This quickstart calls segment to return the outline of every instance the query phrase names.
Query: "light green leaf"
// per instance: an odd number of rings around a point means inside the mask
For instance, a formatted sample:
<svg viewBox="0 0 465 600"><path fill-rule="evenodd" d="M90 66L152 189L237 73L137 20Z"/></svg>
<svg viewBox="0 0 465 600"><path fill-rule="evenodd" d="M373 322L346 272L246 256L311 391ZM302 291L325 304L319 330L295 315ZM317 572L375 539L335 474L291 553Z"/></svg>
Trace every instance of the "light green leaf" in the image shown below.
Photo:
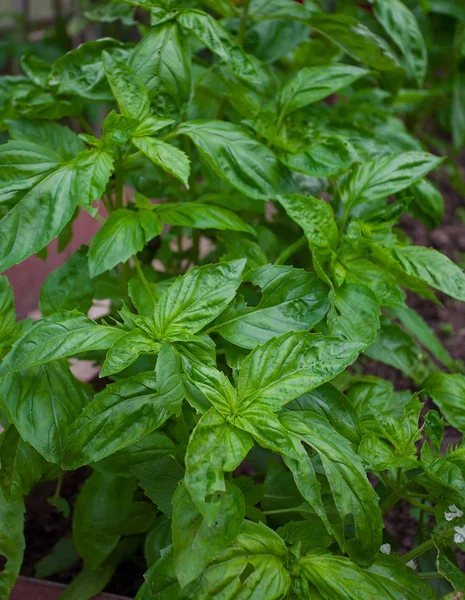
<svg viewBox="0 0 465 600"><path fill-rule="evenodd" d="M185 484L197 509L202 515L209 526L213 525L219 506L210 500L213 494L227 491L223 473L234 471L245 458L253 444L250 435L233 427L215 410L211 409L202 417L191 435L185 459L186 469Z"/></svg>
<svg viewBox="0 0 465 600"><path fill-rule="evenodd" d="M236 214L230 210L210 204L204 204L197 202L180 202L176 203L164 203L156 206L156 212L162 221L171 225L204 229L210 229L241 231L255 235L255 230Z"/></svg>
<svg viewBox="0 0 465 600"><path fill-rule="evenodd" d="M133 137L132 141L136 147L140 149L149 159L168 173L180 180L187 189L189 188L188 180L190 173L190 164L188 156L184 152L169 144L155 138L145 137Z"/></svg>
<svg viewBox="0 0 465 600"><path fill-rule="evenodd" d="M94 201L98 200L102 197L114 168L114 161L112 155L103 148L95 148L81 152L77 155L74 163L77 169L77 173L79 193L78 204L95 216L98 211L98 206L93 206Z"/></svg>
<svg viewBox="0 0 465 600"><path fill-rule="evenodd" d="M339 64L334 64L321 67L309 67L300 70L296 73L286 82L281 91L279 100L281 115L285 116L303 107L320 100L351 84L369 72L354 66Z"/></svg>
<svg viewBox="0 0 465 600"><path fill-rule="evenodd" d="M150 112L150 105L147 91L142 81L136 72L132 70L127 61L112 57L108 52L102 51L102 61L106 77L120 110L123 115L140 121L149 116Z"/></svg>
<svg viewBox="0 0 465 600"><path fill-rule="evenodd" d="M442 194L431 181L424 179L416 183L405 192L408 194L413 194L413 198L409 206L409 212L424 223L428 228L433 229L437 227L441 224L444 214L444 199Z"/></svg>
<svg viewBox="0 0 465 600"><path fill-rule="evenodd" d="M460 568L453 563L448 557L445 551L439 548L437 558L437 568L440 574L444 576L451 584L454 588L455 591L461 594L465 593L465 576ZM460 598L460 594L453 594L457 596ZM419 595L417 600L420 600Z"/></svg>
<svg viewBox="0 0 465 600"><path fill-rule="evenodd" d="M328 325L329 333L352 342L357 341L367 345L374 342L378 330L380 326L379 316L380 316L380 306L374 294L367 286L349 283L346 283L336 291L334 302L334 311L331 311L328 316Z"/></svg>
<svg viewBox="0 0 465 600"><path fill-rule="evenodd" d="M382 540L382 531L383 525L382 516L378 503L378 497L367 478L360 459L352 449L350 445L330 424L327 420L315 413L289 411L281 416L281 422L287 430L298 437L318 453L329 483L334 502L340 517L340 525L330 527L342 550L350 555L352 559L362 564L370 564L378 551ZM350 534L346 528L347 519L354 527Z"/></svg>
<svg viewBox="0 0 465 600"><path fill-rule="evenodd" d="M193 35L212 52L215 54L231 68L239 78L253 82L257 82L257 73L251 61L231 34L215 19L209 14L199 10L188 10L180 13L177 18L177 22L186 30Z"/></svg>
<svg viewBox="0 0 465 600"><path fill-rule="evenodd" d="M202 156L207 162L216 174L224 179L248 197L259 200L266 200L280 192L286 193L292 185L289 174L285 168L281 166L274 153L260 142L244 128L229 122L213 120L205 121L198 120L184 123L175 130L178 134L186 135L190 137Z"/></svg>
<svg viewBox="0 0 465 600"><path fill-rule="evenodd" d="M226 418L233 412L237 404L237 393L226 375L214 367L206 365L196 361L191 361L185 368L190 381L199 389L208 401L220 414Z"/></svg>
<svg viewBox="0 0 465 600"><path fill-rule="evenodd" d="M427 173L436 168L443 162L443 158L424 152L411 151L395 156L384 156L375 160L361 164L353 172L343 183L340 189L341 199L347 210L351 210L365 203L372 203L396 193L408 187L424 177Z"/></svg>
<svg viewBox="0 0 465 600"><path fill-rule="evenodd" d="M3 361L0 367L0 375L10 374L55 360L71 356L91 350L106 350L125 332L114 327L100 325L76 311L62 311L36 322L13 346L10 352Z"/></svg>
<svg viewBox="0 0 465 600"><path fill-rule="evenodd" d="M81 383L75 379L70 371L66 361L55 361L48 364L39 366L4 377L0 381L0 396L3 406L7 413L9 421L15 425L22 438L29 443L50 462L61 464L66 429L77 417L87 403L87 396Z"/></svg>
<svg viewBox="0 0 465 600"><path fill-rule="evenodd" d="M190 52L178 25L173 22L166 22L151 29L137 45L131 57L130 64L132 69L142 80L147 89L151 103L159 116L179 116L184 110L190 98L191 92L191 61Z"/></svg>
<svg viewBox="0 0 465 600"><path fill-rule="evenodd" d="M239 260L226 263L222 263L195 268L185 275L177 278L175 282L163 293L156 308L155 319L162 336L171 339L176 339L186 333L197 333L223 311L234 296L241 281L241 274L245 265L245 260Z"/></svg>
<svg viewBox="0 0 465 600"><path fill-rule="evenodd" d="M175 569L181 586L185 586L196 579L202 572L217 556L221 551L234 542L238 535L244 518L245 510L244 496L237 486L227 483L226 492L215 494L212 502L218 506L214 525L210 526L206 522L196 508L184 484L179 485L173 497L173 537Z"/></svg>
<svg viewBox="0 0 465 600"><path fill-rule="evenodd" d="M313 274L287 266L268 265L248 273L247 279L252 285L261 287L262 297L257 307L248 307L240 296L220 316L212 328L228 341L244 348L254 348L277 336L293 331L309 330L322 319L329 307L328 294L329 288Z"/></svg>
<svg viewBox="0 0 465 600"><path fill-rule="evenodd" d="M404 304L404 294L395 279L389 271L364 258L356 258L353 260L346 260L342 255L343 265L347 270L346 279L348 283L360 284L371 289L381 306L400 306Z"/></svg>
<svg viewBox="0 0 465 600"><path fill-rule="evenodd" d="M0 348L10 345L15 340L15 332L17 328L16 323L16 318L14 302L14 296L13 289L9 283L6 276L0 276Z"/></svg>
<svg viewBox="0 0 465 600"><path fill-rule="evenodd" d="M84 150L84 145L80 139L71 129L49 121L27 120L9 120L6 123L11 140L36 144L35 151L39 156L41 150L47 155L59 157L63 160L71 160L80 152ZM13 145L11 149L21 150L21 145ZM3 146L1 150L6 150L9 146ZM34 153L31 153L31 159L34 160ZM34 150L31 146L29 150Z"/></svg>
<svg viewBox="0 0 465 600"><path fill-rule="evenodd" d="M421 462L426 474L435 484L439 484L456 494L460 495L461 499L465 502L465 448L459 448L455 450L450 450L445 456L433 456L432 451L428 443L423 443L421 450Z"/></svg>
<svg viewBox="0 0 465 600"><path fill-rule="evenodd" d="M375 34L361 23L351 16L342 14L323 14L312 17L308 22L311 27L328 38L345 52L354 58L378 71L398 71L402 68L397 58L385 40Z"/></svg>
<svg viewBox="0 0 465 600"><path fill-rule="evenodd" d="M421 386L439 408L448 423L463 433L465 433L465 376L460 374L448 374L440 372L430 374Z"/></svg>
<svg viewBox="0 0 465 600"><path fill-rule="evenodd" d="M23 558L25 543L23 530L24 526L24 514L25 508L22 499L9 504L6 501L2 491L0 489L0 522L2 525L0 528L0 556L6 557L6 564L0 573L0 595L7 600L19 574Z"/></svg>
<svg viewBox="0 0 465 600"><path fill-rule="evenodd" d="M145 354L157 354L160 348L160 344L153 339L149 334L141 329L137 328L126 333L117 340L109 349L107 355L100 372L99 377L105 377L122 371L135 362L140 355Z"/></svg>
<svg viewBox="0 0 465 600"><path fill-rule="evenodd" d="M278 197L279 202L283 205L287 213L295 222L301 226L308 240L311 249L315 248L328 253L336 248L338 241L338 231L332 207L324 201L310 196L304 196L296 194L291 195L282 195Z"/></svg>
<svg viewBox="0 0 465 600"><path fill-rule="evenodd" d="M401 265L404 270L409 274L417 277L432 287L458 300L465 301L465 275L463 270L446 256L433 249L420 246L394 246L392 250L393 255Z"/></svg>
<svg viewBox="0 0 465 600"><path fill-rule="evenodd" d="M380 587L384 589L387 598L392 598L406 600L436 600L437 596L431 585L426 581L413 569L406 565L402 564L401 560L396 556L380 555L373 564L369 568L364 570Z"/></svg>
<svg viewBox="0 0 465 600"><path fill-rule="evenodd" d="M162 425L172 414L179 414L184 394L180 368L180 356L168 342L162 345L157 362L156 373L143 373L117 382L108 386L94 397L93 401L86 406L78 418L69 429L65 444L65 457L63 461L67 468L73 468L99 460L140 440Z"/></svg>
<svg viewBox="0 0 465 600"><path fill-rule="evenodd" d="M40 454L29 444L21 438L15 427L10 425L6 431L2 436L3 439L0 448L0 461L1 465L0 476L0 486L3 492L5 499L9 504L16 501L21 500L23 496L27 495L35 484L39 481L46 468L46 462Z"/></svg>
<svg viewBox="0 0 465 600"><path fill-rule="evenodd" d="M118 264L126 261L143 249L144 245L162 231L162 225L157 216L149 211L136 212L128 209L120 209L113 212L103 226L92 239L89 251L89 270L92 278L114 267Z"/></svg>
<svg viewBox="0 0 465 600"><path fill-rule="evenodd" d="M402 53L404 61L405 67L411 77L415 79L419 87L422 87L426 73L428 60L427 49L417 20L415 16L405 4L399 0L374 0L374 13L376 18L383 28L388 36L393 40Z"/></svg>
<svg viewBox="0 0 465 600"><path fill-rule="evenodd" d="M300 573L312 584L308 591L312 595L315 588L319 596L325 600L371 600L375 598L382 600L390 600L394 598L390 593L385 591L377 581L346 557L333 555L328 553L322 552L318 553L309 553L298 561Z"/></svg>
<svg viewBox="0 0 465 600"><path fill-rule="evenodd" d="M281 409L285 404L316 387L332 379L356 359L363 344L352 342L345 342L337 338L303 332L286 334L277 338L274 338L264 345L257 348L247 357L240 370L238 382L239 408L244 409L251 404L264 405L274 411Z"/></svg>
<svg viewBox="0 0 465 600"><path fill-rule="evenodd" d="M76 309L86 314L92 305L92 303L95 293L95 284L91 279L89 273L87 254L87 247L83 246L74 253L65 263L50 273L41 288L39 300L39 308L43 317L60 310L71 310Z"/></svg>

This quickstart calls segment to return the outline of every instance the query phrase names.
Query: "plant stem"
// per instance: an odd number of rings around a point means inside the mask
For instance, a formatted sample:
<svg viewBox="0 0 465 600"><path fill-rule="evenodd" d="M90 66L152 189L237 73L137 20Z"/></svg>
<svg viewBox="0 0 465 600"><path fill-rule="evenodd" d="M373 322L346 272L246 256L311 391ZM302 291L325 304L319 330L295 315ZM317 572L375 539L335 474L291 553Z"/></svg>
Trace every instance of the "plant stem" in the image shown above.
<svg viewBox="0 0 465 600"><path fill-rule="evenodd" d="M418 573L419 577L420 577L424 579L439 579L444 577L438 572L425 572L423 573Z"/></svg>
<svg viewBox="0 0 465 600"><path fill-rule="evenodd" d="M275 262L275 265L281 265L285 263L289 257L299 250L307 244L307 240L306 236L302 236L302 237L292 244L287 248L281 252Z"/></svg>
<svg viewBox="0 0 465 600"><path fill-rule="evenodd" d="M425 512L434 513L434 509L432 507L425 504L419 502L410 497L406 496L405 499L408 502L413 506L414 506Z"/></svg>
<svg viewBox="0 0 465 600"><path fill-rule="evenodd" d="M292 512L307 512L301 507L303 506L297 506L295 507L286 508L280 509L270 510L266 511L262 511L264 515L268 515L281 514Z"/></svg>
<svg viewBox="0 0 465 600"><path fill-rule="evenodd" d="M238 33L238 42L242 45L244 41L246 31L248 15L249 10L250 0L244 0L239 30Z"/></svg>
<svg viewBox="0 0 465 600"><path fill-rule="evenodd" d="M57 483L53 498L56 500L60 497L61 490L63 478L63 476L59 476L61 477L57 480Z"/></svg>
<svg viewBox="0 0 465 600"><path fill-rule="evenodd" d="M90 135L94 136L94 132L91 125L90 124L85 118L82 114L78 117L78 119L85 132Z"/></svg>
<svg viewBox="0 0 465 600"><path fill-rule="evenodd" d="M115 202L116 208L123 208L123 186L124 184L120 169L121 167L120 161L118 161L116 170L115 193Z"/></svg>
<svg viewBox="0 0 465 600"><path fill-rule="evenodd" d="M418 546L408 553L402 557L402 563L405 564L418 557L434 547L433 539L429 539L429 540Z"/></svg>
<svg viewBox="0 0 465 600"><path fill-rule="evenodd" d="M155 306L156 302L156 299L151 288L149 283L146 278L143 272L140 262L135 254L132 258L138 275L141 280L142 283L148 293L154 304Z"/></svg>

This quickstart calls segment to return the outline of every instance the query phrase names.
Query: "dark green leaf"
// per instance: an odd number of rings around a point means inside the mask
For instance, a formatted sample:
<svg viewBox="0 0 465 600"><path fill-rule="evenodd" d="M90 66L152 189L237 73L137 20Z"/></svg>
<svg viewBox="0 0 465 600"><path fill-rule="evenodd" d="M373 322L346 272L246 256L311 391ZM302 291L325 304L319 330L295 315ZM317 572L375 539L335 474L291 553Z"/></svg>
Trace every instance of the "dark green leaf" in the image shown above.
<svg viewBox="0 0 465 600"><path fill-rule="evenodd" d="M25 509L22 499L9 504L6 501L2 491L0 489L0 522L2 525L0 528L0 554L2 561L6 558L6 563L0 574L0 595L7 600L19 574L23 558L23 554L25 546L25 542L23 530L24 526L24 513Z"/></svg>
<svg viewBox="0 0 465 600"><path fill-rule="evenodd" d="M465 415L463 409L463 404L465 396L465 376L460 374L448 374L440 372L430 374L422 385L425 391L439 408L448 423L460 431L465 432Z"/></svg>
<svg viewBox="0 0 465 600"><path fill-rule="evenodd" d="M115 342L108 351L99 376L104 377L121 372L135 362L140 355L145 354L157 354L160 349L160 344L153 339L146 331L136 328L126 333L117 340Z"/></svg>
<svg viewBox="0 0 465 600"><path fill-rule="evenodd" d="M87 313L92 304L95 293L95 284L90 278L89 273L87 255L87 247L83 246L77 251L62 265L50 273L46 279L41 289L39 301L39 309L44 317L60 310L70 310L77 309L83 313Z"/></svg>
<svg viewBox="0 0 465 600"><path fill-rule="evenodd" d="M23 439L28 442L49 461L61 464L64 441L66 429L77 417L87 403L87 396L81 383L74 378L70 371L66 361L55 361L48 364L39 366L1 378L0 396L10 422L14 424Z"/></svg>
<svg viewBox="0 0 465 600"><path fill-rule="evenodd" d="M309 21L310 26L327 37L341 48L346 53L365 64L379 71L398 71L401 67L399 61L386 42L354 18L348 15L340 14L326 14L312 17Z"/></svg>
<svg viewBox="0 0 465 600"><path fill-rule="evenodd" d="M151 161L160 167L165 171L180 180L186 188L189 188L188 180L190 173L190 164L188 156L183 152L177 148L158 139L147 137L133 137L132 141L136 147L140 149Z"/></svg>
<svg viewBox="0 0 465 600"><path fill-rule="evenodd" d="M58 574L67 569L74 567L79 560L79 555L75 547L71 537L63 537L54 545L50 553L45 556L38 561L35 566L34 573L35 577L42 579L49 578L54 575Z"/></svg>
<svg viewBox="0 0 465 600"><path fill-rule="evenodd" d="M184 202L180 203L166 203L156 206L156 212L162 221L175 226L192 227L202 229L210 229L241 231L248 233L255 234L254 229L233 212L228 209L209 204L204 204L197 202Z"/></svg>

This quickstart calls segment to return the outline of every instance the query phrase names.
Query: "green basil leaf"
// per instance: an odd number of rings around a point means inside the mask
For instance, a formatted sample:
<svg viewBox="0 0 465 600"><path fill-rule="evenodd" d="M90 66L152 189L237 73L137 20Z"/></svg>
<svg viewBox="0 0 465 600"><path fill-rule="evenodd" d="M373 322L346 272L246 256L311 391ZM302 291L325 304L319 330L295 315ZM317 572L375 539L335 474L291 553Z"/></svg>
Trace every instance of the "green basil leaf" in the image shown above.
<svg viewBox="0 0 465 600"><path fill-rule="evenodd" d="M271 340L264 345L257 348L247 357L240 369L238 383L239 407L243 409L252 404L265 406L274 411L281 409L285 404L316 387L332 379L355 360L363 344L352 342L345 342L337 338L303 332L286 334Z"/></svg>
<svg viewBox="0 0 465 600"><path fill-rule="evenodd" d="M393 249L393 254L404 270L410 275L414 275L432 287L443 292L456 299L465 301L465 275L463 270L446 256L433 249L420 246L395 246Z"/></svg>
<svg viewBox="0 0 465 600"><path fill-rule="evenodd" d="M132 141L136 147L140 149L151 161L160 167L165 171L180 180L187 189L189 189L188 179L190 174L190 164L188 156L184 152L173 146L158 139L146 137L133 137Z"/></svg>
<svg viewBox="0 0 465 600"><path fill-rule="evenodd" d="M85 99L99 101L111 101L113 97L106 78L102 61L102 52L106 51L116 58L127 62L130 55L131 46L109 38L104 38L99 40L83 43L76 49L69 52L61 57L53 64L52 69L50 84L60 94L76 95Z"/></svg>
<svg viewBox="0 0 465 600"><path fill-rule="evenodd" d="M424 152L411 151L395 156L385 156L358 166L354 171L343 183L340 189L341 199L348 211L365 203L371 203L387 197L400 191L415 183L426 175L430 171L436 168L443 162L443 158Z"/></svg>
<svg viewBox="0 0 465 600"><path fill-rule="evenodd" d="M0 593L4 598L8 598L19 574L22 562L25 545L25 540L23 531L24 527L24 516L25 508L22 499L8 504L2 491L0 489L0 521L3 525L0 529L0 556L6 557L6 564L0 574Z"/></svg>
<svg viewBox="0 0 465 600"><path fill-rule="evenodd" d="M354 444L358 444L360 440L360 425L358 417L351 403L344 394L331 384L323 384L317 388L301 396L285 406L285 410L292 411L311 411L320 415L328 420L338 433Z"/></svg>
<svg viewBox="0 0 465 600"><path fill-rule="evenodd" d="M117 340L115 342L108 351L100 373L98 377L105 377L122 371L135 362L140 355L145 354L157 354L160 349L160 344L153 339L149 334L142 330L137 328L126 333Z"/></svg>
<svg viewBox="0 0 465 600"><path fill-rule="evenodd" d="M394 274L389 273L388 269L384 269L371 261L364 258L358 257L353 260L345 260L342 255L343 265L347 269L346 280L349 283L361 284L369 288L375 295L380 305L383 306L395 307L404 305L404 297L405 295L397 283Z"/></svg>
<svg viewBox="0 0 465 600"><path fill-rule="evenodd" d="M218 505L214 524L210 527L196 508L186 488L182 483L178 486L173 498L173 537L175 569L180 583L183 587L195 580L210 563L216 558L219 553L235 541L239 533L244 518L245 510L244 496L237 486L227 483L225 492L215 494L212 502Z"/></svg>
<svg viewBox="0 0 465 600"><path fill-rule="evenodd" d="M279 99L281 115L285 116L293 112L310 104L318 101L353 83L369 72L354 66L338 64L321 67L309 67L300 70L291 77L285 84L281 90Z"/></svg>
<svg viewBox="0 0 465 600"><path fill-rule="evenodd" d="M196 202L180 202L176 203L164 203L156 206L156 212L162 221L170 225L203 229L210 229L241 231L255 235L255 230L231 210L213 205Z"/></svg>
<svg viewBox="0 0 465 600"><path fill-rule="evenodd" d="M40 579L45 579L62 572L66 569L71 569L79 562L79 556L72 540L72 536L66 536L61 538L53 547L50 553L42 558L35 564L34 571L34 576Z"/></svg>
<svg viewBox="0 0 465 600"><path fill-rule="evenodd" d="M6 276L0 276L0 348L9 346L14 341L17 328L16 323L16 318L14 302L14 296L13 289L9 283Z"/></svg>
<svg viewBox="0 0 465 600"><path fill-rule="evenodd" d="M103 226L92 239L89 251L89 270L92 278L114 267L118 264L127 260L142 250L145 244L162 231L162 225L157 216L149 211L143 211L137 212L126 209L120 209L113 212Z"/></svg>
<svg viewBox="0 0 465 600"><path fill-rule="evenodd" d="M51 65L45 61L31 53L27 51L20 59L21 68L31 81L43 89L47 89L51 70Z"/></svg>
<svg viewBox="0 0 465 600"><path fill-rule="evenodd" d="M439 408L448 423L460 431L465 433L465 416L463 412L463 400L465 392L465 376L460 374L449 374L437 372L428 376L422 385L423 389L432 399Z"/></svg>
<svg viewBox="0 0 465 600"><path fill-rule="evenodd" d="M194 361L185 366L189 378L192 382L202 393L211 405L213 405L218 412L225 417L229 416L237 404L237 395L236 391L225 374L213 367Z"/></svg>
<svg viewBox="0 0 465 600"><path fill-rule="evenodd" d="M293 170L307 175L313 177L328 177L336 175L346 170L353 164L355 156L355 150L347 140L337 135L325 136L300 149L296 153L286 152L279 152L278 157L283 164Z"/></svg>
<svg viewBox="0 0 465 600"><path fill-rule="evenodd" d="M398 306L391 309L390 313L400 320L404 327L410 331L420 342L424 347L428 349L435 358L441 362L448 368L452 370L454 367L454 361L442 344L431 327L423 319L416 311L406 306Z"/></svg>
<svg viewBox="0 0 465 600"><path fill-rule="evenodd" d="M426 46L417 20L412 12L404 3L399 0L374 0L374 13L376 18L387 34L399 48L403 56L405 67L411 77L415 79L419 87L422 87L425 77L427 69L428 58Z"/></svg>
<svg viewBox="0 0 465 600"><path fill-rule="evenodd" d="M87 403L87 396L81 383L75 379L70 371L67 362L63 360L39 366L4 377L0 381L0 396L2 400L2 404L7 413L9 421L14 424L23 439L32 446L50 462L61 464L66 429L77 417Z"/></svg>
<svg viewBox="0 0 465 600"><path fill-rule="evenodd" d="M463 73L457 72L454 77L453 81L451 122L453 123L452 134L454 146L457 150L461 150L465 143L465 111L464 107L465 89L465 79Z"/></svg>
<svg viewBox="0 0 465 600"><path fill-rule="evenodd" d="M114 161L112 155L103 148L94 148L82 152L77 155L74 162L77 169L77 175L79 192L78 205L81 206L94 216L98 213L98 206L93 206L93 202L100 199L102 197L114 168Z"/></svg>
<svg viewBox="0 0 465 600"><path fill-rule="evenodd" d="M278 197L279 202L283 205L286 211L291 218L302 227L311 247L327 252L335 249L338 242L338 231L332 207L324 201L310 196L304 196L296 194L282 195Z"/></svg>
<svg viewBox="0 0 465 600"><path fill-rule="evenodd" d="M398 71L402 68L397 58L385 40L375 34L356 19L348 15L340 14L325 14L311 17L308 22L311 27L328 38L345 52L357 60L379 71Z"/></svg>
<svg viewBox="0 0 465 600"><path fill-rule="evenodd" d="M145 494L157 507L162 512L166 515L171 517L173 512L172 502L173 496L185 472L182 466L170 455L166 455L160 457L155 460L138 464L133 467L134 474L137 478L139 485L143 489Z"/></svg>
<svg viewBox="0 0 465 600"><path fill-rule="evenodd" d="M362 285L346 283L336 291L334 302L334 311L331 311L328 316L328 328L331 335L338 336L349 341L357 341L367 345L375 341L377 332L380 327L379 317L381 312L378 301L372 291L367 287Z"/></svg>
<svg viewBox="0 0 465 600"><path fill-rule="evenodd" d="M101 460L92 464L92 468L101 472L130 477L134 474L132 470L142 464L150 463L165 455L174 454L176 447L173 441L168 437L166 433L159 431L154 431L139 441L124 448Z"/></svg>
<svg viewBox="0 0 465 600"><path fill-rule="evenodd" d="M444 576L451 584L458 593L465 593L465 577L462 571L451 561L443 550L439 549L437 559L437 568L440 574ZM432 599L435 597L430 594ZM418 596L418 600L420 600L420 596Z"/></svg>
<svg viewBox="0 0 465 600"><path fill-rule="evenodd" d="M65 444L64 463L68 469L99 460L142 439L160 426L173 414L179 414L184 396L184 390L180 370L180 358L170 343L164 343L161 348L157 363L156 373L143 373L117 382L108 386L89 403L69 429Z"/></svg>
<svg viewBox="0 0 465 600"><path fill-rule="evenodd" d="M374 360L382 362L400 370L408 377L419 384L435 368L420 347L415 342L412 337L395 323L387 323L386 321L378 331L375 342L368 347L363 354Z"/></svg>
<svg viewBox="0 0 465 600"><path fill-rule="evenodd" d="M413 193L413 199L409 206L409 212L424 223L428 228L433 229L437 227L441 224L444 214L444 199L442 193L435 187L433 183L424 178L409 188L406 193Z"/></svg>
<svg viewBox="0 0 465 600"><path fill-rule="evenodd" d="M234 296L237 289L241 282L241 274L245 265L245 260L238 260L227 263L222 263L195 268L185 275L177 278L175 282L163 293L156 308L155 319L162 336L171 339L176 339L186 333L197 333L223 311Z"/></svg>
<svg viewBox="0 0 465 600"><path fill-rule="evenodd" d="M207 121L198 121L184 122L176 129L176 133L189 136L202 156L217 175L226 180L234 187L249 197L258 200L266 200L280 192L290 191L292 185L289 174L285 168L281 166L274 153L260 142L244 128L229 122L213 120Z"/></svg>
<svg viewBox="0 0 465 600"><path fill-rule="evenodd" d="M376 493L367 478L360 459L355 453L348 442L332 427L328 421L315 413L289 411L282 415L281 422L287 430L298 437L318 453L331 489L333 499L341 520L339 525L331 528L342 549L354 560L362 564L370 564L378 551L382 540L383 521ZM346 529L347 521L354 527L352 532Z"/></svg>
<svg viewBox="0 0 465 600"><path fill-rule="evenodd" d="M211 501L211 497L215 494L226 491L226 487L223 472L233 472L244 459L253 445L252 439L249 434L233 427L215 410L211 409L202 417L191 435L185 459L186 467L185 484L196 507L210 526L214 523L218 509L218 505Z"/></svg>
<svg viewBox="0 0 465 600"><path fill-rule="evenodd" d="M188 10L180 13L177 18L177 22L186 30L193 35L212 52L215 54L231 68L238 77L247 81L257 82L257 73L251 61L230 33L215 19L209 14L199 10Z"/></svg>
<svg viewBox="0 0 465 600"><path fill-rule="evenodd" d="M244 348L253 348L266 342L272 338L293 331L309 330L321 320L329 308L328 287L315 276L302 270L280 265L268 265L248 273L247 278L252 284L261 288L262 298L256 307L248 307L240 297L224 311L216 322L213 329L230 342Z"/></svg>
<svg viewBox="0 0 465 600"><path fill-rule="evenodd" d="M89 272L87 254L87 247L83 246L74 253L65 263L50 273L46 279L40 291L39 306L42 315L46 316L60 310L71 310L76 309L86 314L92 305L92 303L95 293L95 284L90 277Z"/></svg>
<svg viewBox="0 0 465 600"><path fill-rule="evenodd" d="M82 487L77 499L73 515L73 541L80 555L84 559L85 567L96 568L112 553L132 518L134 506L141 504L134 502L133 497L137 486L135 480L130 480L126 478L94 472L86 481ZM133 533L142 533L146 528L146 524L136 523L136 529Z"/></svg>
<svg viewBox="0 0 465 600"><path fill-rule="evenodd" d="M381 586L390 597L395 598L405 598L405 600L435 600L437 597L432 587L413 569L403 564L399 558L395 556L380 555L373 564L365 571L375 582Z"/></svg>
<svg viewBox="0 0 465 600"><path fill-rule="evenodd" d="M16 141L37 144L33 149L30 145L25 147L26 153L30 152L31 166L33 158L39 158L41 151L47 156L51 157L52 162L68 161L73 159L76 155L84 149L84 144L76 134L68 128L49 121L9 120L6 123L11 140ZM17 144L10 147L21 152L21 145ZM6 151L10 146L2 146L2 151ZM14 166L19 167L21 164L12 162Z"/></svg>
<svg viewBox="0 0 465 600"><path fill-rule="evenodd" d="M299 561L302 575L310 582L311 586L309 590L310 595L315 588L320 597L325 599L342 598L349 600L369 600L376 598L383 600L389 600L395 597L384 590L382 585L352 562L348 558L320 552L318 553L309 553Z"/></svg>
<svg viewBox="0 0 465 600"><path fill-rule="evenodd" d="M459 494L462 500L465 501L465 449L459 448L455 450L450 450L445 456L433 456L433 455L428 443L423 443L421 450L421 462L426 474L435 484L439 484L447 489Z"/></svg>
<svg viewBox="0 0 465 600"><path fill-rule="evenodd" d="M167 22L152 28L136 47L130 61L131 68L142 80L147 89L151 103L155 106L156 114L160 116L179 116L184 110L190 98L191 92L191 62L190 53L179 26L173 22Z"/></svg>
<svg viewBox="0 0 465 600"><path fill-rule="evenodd" d="M122 114L127 117L135 119L139 121L142 120L150 115L150 105L147 91L142 80L139 77L136 72L132 70L125 60L122 60L110 55L107 51L102 51L102 59L105 75Z"/></svg>
<svg viewBox="0 0 465 600"><path fill-rule="evenodd" d="M106 350L125 332L114 327L100 325L76 311L62 311L36 322L13 346L10 352L3 361L0 367L0 375L10 374L26 369L91 350Z"/></svg>
<svg viewBox="0 0 465 600"><path fill-rule="evenodd" d="M263 524L244 521L239 536L235 542L219 554L215 562L204 571L200 584L199 597L207 597L213 600L220 600L227 594L237 595L244 593L255 600L278 600L286 595L290 588L290 575L287 567L288 551L284 543L277 533Z"/></svg>
<svg viewBox="0 0 465 600"><path fill-rule="evenodd" d="M0 486L3 492L5 499L8 503L14 502L20 500L29 493L35 483L39 481L46 468L46 462L38 452L29 444L21 438L15 427L10 425L6 431L2 436L3 440L0 449L0 459L1 463L0 478Z"/></svg>

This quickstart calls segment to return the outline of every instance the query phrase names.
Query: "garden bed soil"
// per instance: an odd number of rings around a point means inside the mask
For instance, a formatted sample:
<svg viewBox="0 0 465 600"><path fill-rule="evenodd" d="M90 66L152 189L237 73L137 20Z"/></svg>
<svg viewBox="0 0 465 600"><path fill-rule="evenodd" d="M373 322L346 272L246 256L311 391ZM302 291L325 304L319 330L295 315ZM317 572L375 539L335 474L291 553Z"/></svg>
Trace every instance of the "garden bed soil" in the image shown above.
<svg viewBox="0 0 465 600"><path fill-rule="evenodd" d="M22 576L34 577L34 566L39 559L46 555L60 538L71 533L71 521L45 501L54 493L54 483L39 484L27 500L25 560L21 571ZM465 209L465 202L451 186L444 174L440 174L437 183L443 191L446 204L445 216L442 225L432 232L414 218L402 217L401 225L414 244L432 247L444 253L454 260L463 264L465 257L465 223L460 222L460 209ZM465 315L462 304L441 294L441 305L436 305L415 296L411 298L411 304L435 330L439 337L454 359L465 361ZM409 505L400 504L389 512L385 519L387 532L392 538L395 551L407 552L413 547L418 527L417 522L410 513ZM142 554L130 562L121 564L105 592L134 597L143 580L145 562ZM366 366L370 373L391 380L397 389L413 388L412 382L404 378L398 370L374 362ZM65 474L61 494L73 506L80 487L86 476L86 468ZM77 574L82 565L78 565L53 577L53 581L64 584L69 583ZM462 436L452 428L447 428L445 442L459 442ZM13 600L23 600L18 596L13 596Z"/></svg>

